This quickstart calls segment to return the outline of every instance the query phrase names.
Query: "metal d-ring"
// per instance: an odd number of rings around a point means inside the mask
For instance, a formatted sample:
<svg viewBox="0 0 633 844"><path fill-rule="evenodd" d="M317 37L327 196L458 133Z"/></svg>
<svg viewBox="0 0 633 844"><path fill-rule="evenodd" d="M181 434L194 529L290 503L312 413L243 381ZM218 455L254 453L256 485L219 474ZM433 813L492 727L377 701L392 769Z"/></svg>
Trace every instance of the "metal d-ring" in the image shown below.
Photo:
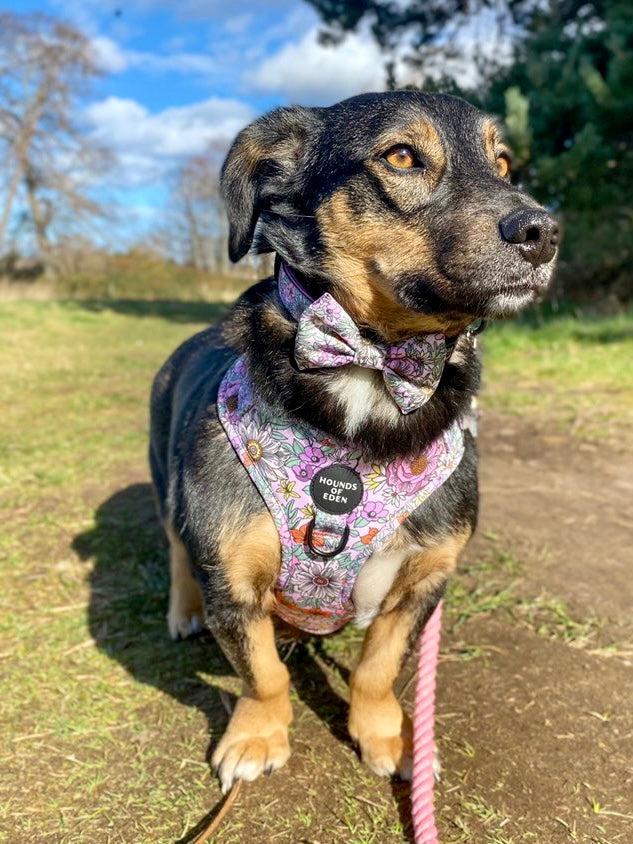
<svg viewBox="0 0 633 844"><path fill-rule="evenodd" d="M315 525L316 516L314 516L307 526L305 541L311 551L319 556L326 558L332 557L341 552L345 547L349 537L349 525L346 524L340 542L334 550L328 552L319 550L312 543L313 530Z"/></svg>
<svg viewBox="0 0 633 844"><path fill-rule="evenodd" d="M472 336L476 336L482 333L486 329L488 322L487 320L482 318L482 319L476 321L468 327L467 332L469 334Z"/></svg>

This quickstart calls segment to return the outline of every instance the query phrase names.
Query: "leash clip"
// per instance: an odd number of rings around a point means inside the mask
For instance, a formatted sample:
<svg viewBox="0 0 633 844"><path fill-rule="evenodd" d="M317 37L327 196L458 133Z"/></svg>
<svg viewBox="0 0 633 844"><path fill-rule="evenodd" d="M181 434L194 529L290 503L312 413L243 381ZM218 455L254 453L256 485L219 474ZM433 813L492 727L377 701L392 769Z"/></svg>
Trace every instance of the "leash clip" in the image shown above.
<svg viewBox="0 0 633 844"><path fill-rule="evenodd" d="M323 551L314 546L312 542L314 526L315 526L316 516L314 516L307 526L305 541L308 547L314 554L324 558L330 558L341 552L345 547L349 538L349 525L345 524L345 527L339 543L335 549L331 551Z"/></svg>

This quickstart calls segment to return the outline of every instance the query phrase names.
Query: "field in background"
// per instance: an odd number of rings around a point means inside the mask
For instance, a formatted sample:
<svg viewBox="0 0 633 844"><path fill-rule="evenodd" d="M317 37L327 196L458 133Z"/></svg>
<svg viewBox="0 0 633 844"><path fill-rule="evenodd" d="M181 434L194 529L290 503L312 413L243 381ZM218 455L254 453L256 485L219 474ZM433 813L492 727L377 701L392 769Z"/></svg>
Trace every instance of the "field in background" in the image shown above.
<svg viewBox="0 0 633 844"><path fill-rule="evenodd" d="M0 301L71 299L133 299L171 301L175 295L179 301L204 302L230 302L247 286L268 273L272 265L270 256L262 256L250 267L242 264L233 271L222 274L203 271L194 267L169 261L149 250L137 249L123 254L112 254L90 250L83 252L69 251L63 254L63 260L57 272L49 277L41 276L9 279L0 275Z"/></svg>
<svg viewBox="0 0 633 844"><path fill-rule="evenodd" d="M2 604L3 776L0 781L0 840L11 842L118 842L144 844L175 841L210 809L220 795L204 757L209 735L216 740L228 720L219 689L231 700L239 684L215 646L203 639L181 644L168 642L166 630L166 558L153 512L146 465L148 392L152 374L177 344L221 312L221 306L191 301L96 300L3 303L0 309L0 403L3 409L0 448L0 561L3 585ZM343 842L354 844L407 840L406 786L381 784L361 766L344 739L343 677L359 646L360 635L351 628L343 636L297 650L289 664L304 663L295 679L294 766L249 790L255 801L235 810L217 840L221 842ZM526 323L493 327L483 336L487 372L482 411L498 425L526 425L550 442L597 443L624 455L633 453L633 317L579 321L568 317L536 326ZM475 752L458 723L447 719L451 733L445 802L452 821L442 816L443 841L500 844L535 844L546 840L467 789L468 774L452 793L455 758L466 763ZM488 593L490 565L516 579L518 570L501 537L489 534L485 564L470 567L453 591L449 629L460 630L465 618L519 606L498 584ZM590 838L574 833L571 819L561 818L559 841L625 843L629 809L614 790L606 816L599 805L586 813L607 830ZM577 639L585 628L560 605L534 609L532 630L542 626ZM455 660L480 659L484 652L457 646L460 634L446 643Z"/></svg>

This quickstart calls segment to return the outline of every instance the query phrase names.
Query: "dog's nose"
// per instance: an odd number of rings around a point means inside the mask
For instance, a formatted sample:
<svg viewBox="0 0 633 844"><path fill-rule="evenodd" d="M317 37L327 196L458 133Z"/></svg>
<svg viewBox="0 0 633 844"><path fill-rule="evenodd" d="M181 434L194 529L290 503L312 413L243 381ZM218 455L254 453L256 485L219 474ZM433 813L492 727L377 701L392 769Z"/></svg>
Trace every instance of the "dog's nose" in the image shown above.
<svg viewBox="0 0 633 844"><path fill-rule="evenodd" d="M499 224L501 235L504 241L516 245L523 257L535 267L551 261L555 254L559 239L559 231L557 221L548 213L542 209L523 208L512 212L501 220Z"/></svg>

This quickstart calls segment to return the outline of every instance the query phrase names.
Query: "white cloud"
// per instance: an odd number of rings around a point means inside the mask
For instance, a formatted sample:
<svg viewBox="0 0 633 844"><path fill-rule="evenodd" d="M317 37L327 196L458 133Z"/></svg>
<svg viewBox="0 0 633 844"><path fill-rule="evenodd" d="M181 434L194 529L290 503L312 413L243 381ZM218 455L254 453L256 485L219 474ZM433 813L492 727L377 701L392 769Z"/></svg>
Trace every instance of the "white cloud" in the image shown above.
<svg viewBox="0 0 633 844"><path fill-rule="evenodd" d="M85 109L84 117L95 138L111 147L118 155L121 164L116 181L121 184L141 184L163 178L182 158L203 153L210 143L228 147L235 134L254 117L251 107L240 101L214 97L186 106L169 108L154 114L134 100L111 96L103 100L92 104Z"/></svg>
<svg viewBox="0 0 633 844"><path fill-rule="evenodd" d="M368 38L354 34L347 37L342 45L337 47L324 46L318 43L316 26L308 32L297 42L286 43L279 51L263 60L255 69L246 71L243 77L245 84L256 91L281 95L292 101L300 102L305 105L326 105L362 92L383 90L385 86L384 56L374 42Z"/></svg>
<svg viewBox="0 0 633 844"><path fill-rule="evenodd" d="M138 69L151 72L166 73L173 72L192 75L210 76L218 69L214 58L207 54L182 51L174 51L163 54L132 50L123 48L113 40L105 36L95 36L90 41L90 48L94 59L100 69L107 73L118 73L131 69Z"/></svg>
<svg viewBox="0 0 633 844"><path fill-rule="evenodd" d="M227 18L223 26L224 31L233 35L245 32L249 28L253 21L254 13L245 13L236 16Z"/></svg>
<svg viewBox="0 0 633 844"><path fill-rule="evenodd" d="M281 45L271 56L251 56L251 66L246 68L242 77L248 90L279 96L308 105L326 105L360 92L384 90L386 78L385 64L388 57L394 62L396 78L399 86L420 84L422 73L404 59L412 50L409 36L404 35L398 48L388 56L379 49L368 29L364 27L357 33L349 34L337 46L322 46L318 40L319 24L313 16L307 25L303 16L300 37L292 23L301 10L298 6L282 23ZM437 79L451 74L461 86L475 88L482 81L477 61L510 62L512 55L512 30L508 21L502 23L494 10L484 9L475 17L456 20L439 44L452 44L458 55L448 59L444 56L426 63L425 72Z"/></svg>
<svg viewBox="0 0 633 844"><path fill-rule="evenodd" d="M104 36L98 36L90 39L90 49L94 60L99 68L106 73L118 73L126 70L129 65L129 59L124 50L122 50L116 42L109 38Z"/></svg>

